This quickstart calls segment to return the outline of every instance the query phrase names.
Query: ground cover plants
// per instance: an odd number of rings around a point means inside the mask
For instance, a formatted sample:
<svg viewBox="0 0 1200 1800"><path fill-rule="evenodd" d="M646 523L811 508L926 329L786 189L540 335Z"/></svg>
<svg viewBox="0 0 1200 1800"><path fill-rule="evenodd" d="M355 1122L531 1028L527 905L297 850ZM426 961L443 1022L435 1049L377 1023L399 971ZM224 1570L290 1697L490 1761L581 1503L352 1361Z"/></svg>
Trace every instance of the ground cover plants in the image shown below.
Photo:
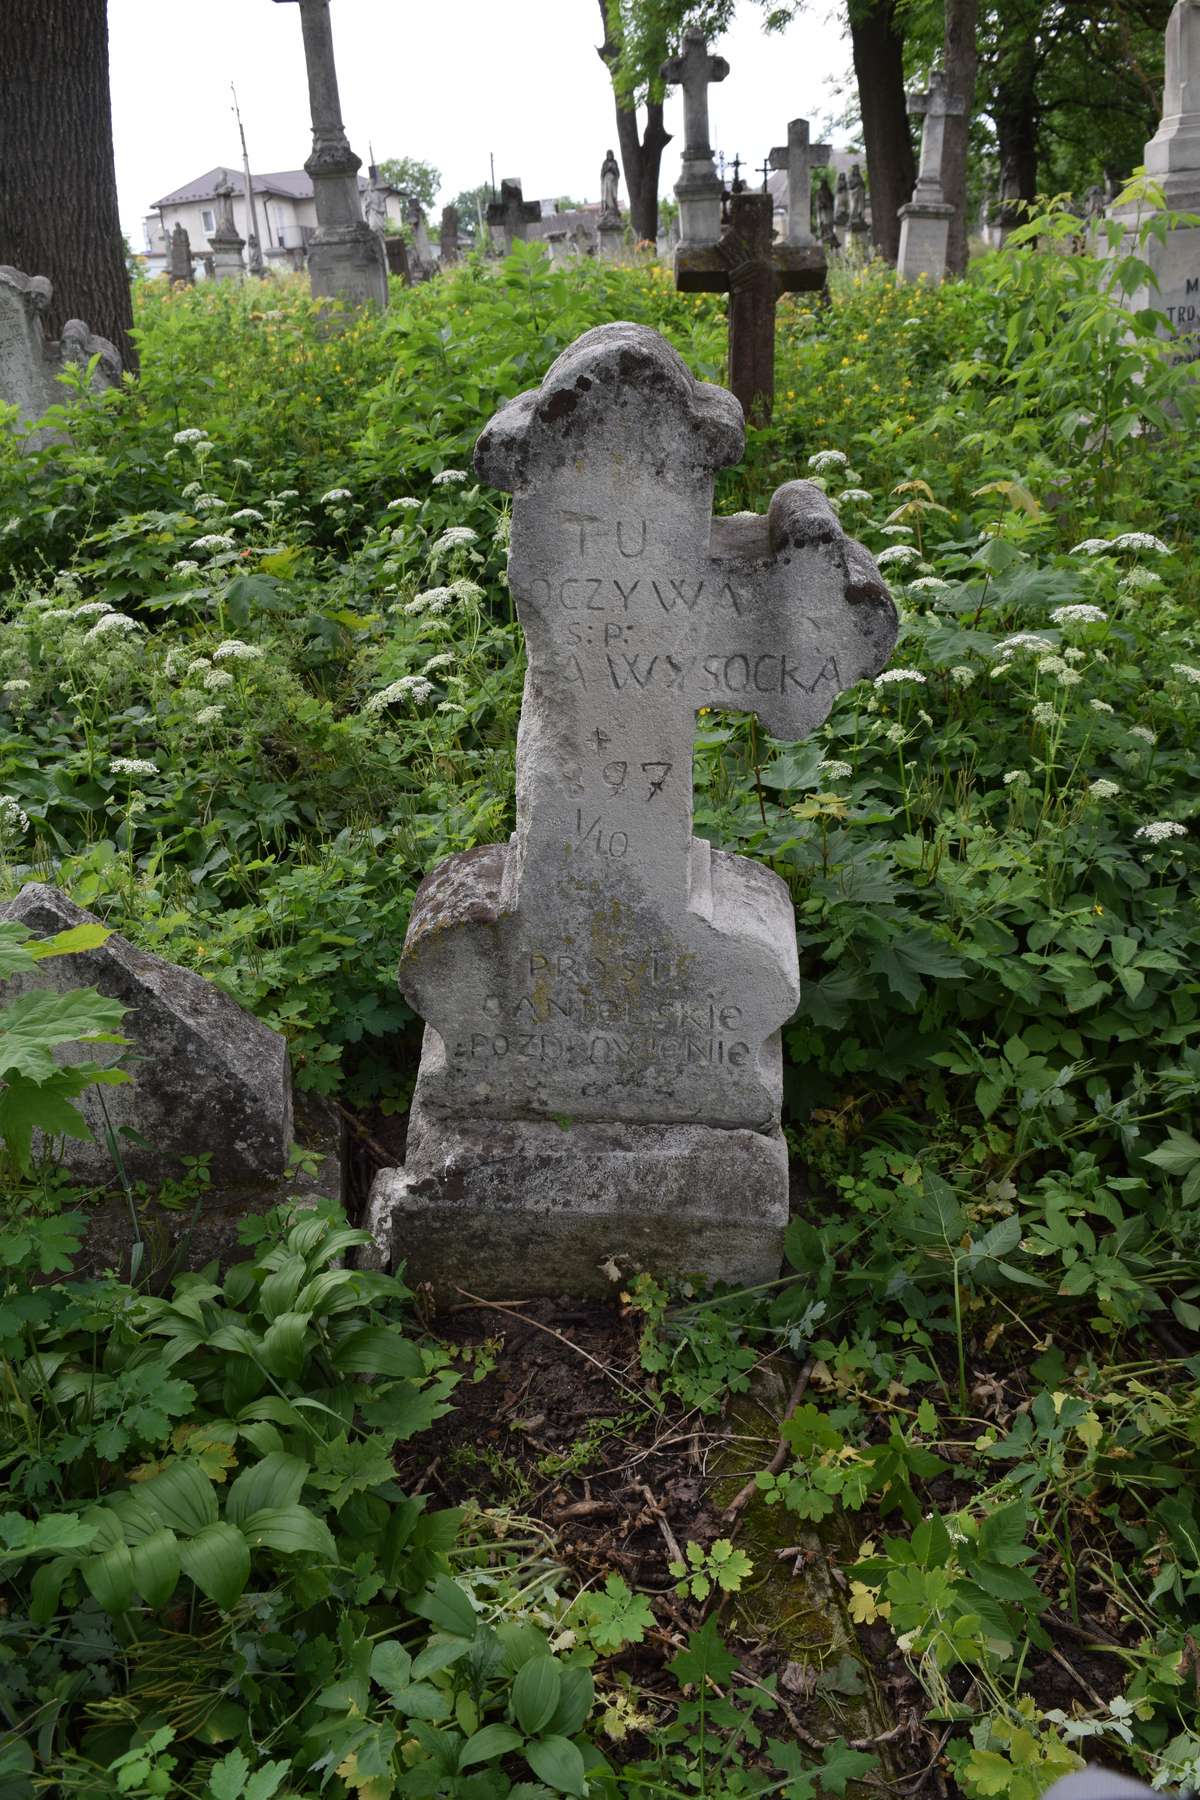
<svg viewBox="0 0 1200 1800"><path fill-rule="evenodd" d="M839 271L829 305L782 303L777 417L718 488L720 509L761 508L782 479L814 478L881 562L904 616L892 669L841 699L813 742L774 745L718 713L699 721L696 829L774 866L794 892L805 998L787 1034L787 1132L809 1196L788 1237L789 1273L762 1293L710 1295L615 1262L610 1308L466 1311L429 1321L399 1281L344 1268L354 1229L330 1209L246 1223L241 1262L166 1283L145 1263L85 1283L71 1274L89 1200L31 1152L31 1124L69 1132L71 1092L119 1054L120 1020L82 999L54 1017L3 1019L4 1293L0 1308L0 1793L434 1796L939 1794L1031 1800L1085 1756L1124 1763L1162 1786L1200 1780L1200 1387L1197 823L1200 763L1194 374L1122 307L1119 267L1069 253L1070 223L1053 211L956 286L904 289L875 269ZM72 402L71 440L26 459L0 442L0 878L52 880L134 942L207 973L289 1038L298 1086L330 1096L375 1136L406 1108L419 1039L393 978L415 885L442 855L508 835L524 655L504 577L508 511L470 472L474 436L584 328L620 316L655 324L704 377L720 378L725 320L717 298L679 296L655 267L554 269L525 250L396 296L387 317L322 328L299 283L139 293L143 375L136 389ZM105 1046L66 1088L49 1049L72 1038ZM842 1624L817 1630L816 1573ZM9 932L6 972L35 954Z"/></svg>

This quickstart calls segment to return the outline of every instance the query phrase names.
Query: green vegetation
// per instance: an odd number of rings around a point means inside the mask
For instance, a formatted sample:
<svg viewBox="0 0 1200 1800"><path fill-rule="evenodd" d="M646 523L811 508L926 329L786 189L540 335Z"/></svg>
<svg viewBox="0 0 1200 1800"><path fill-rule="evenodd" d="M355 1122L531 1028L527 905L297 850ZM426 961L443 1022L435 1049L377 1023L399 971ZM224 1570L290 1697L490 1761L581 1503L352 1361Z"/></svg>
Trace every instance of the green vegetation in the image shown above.
<svg viewBox="0 0 1200 1800"><path fill-rule="evenodd" d="M1200 1140L1200 923L1195 906L1200 769L1194 378L1106 284L1137 271L1064 253L1073 222L1053 217L940 293L873 272L838 278L829 308L781 305L778 417L719 484L719 509L761 508L781 480L814 477L882 562L905 616L892 671L843 697L813 742L775 745L719 714L699 721L696 828L775 867L794 892L805 996L787 1036L787 1129L811 1196L788 1236L789 1276L763 1293L711 1295L641 1277L623 1291L641 1356L586 1445L657 1419L708 1420L768 1357L808 1386L757 1461L753 1506L830 1548L867 1661L893 1672L916 1724L900 1769L915 1775L935 1756L965 1800L1033 1800L1086 1753L1168 1782L1200 1779L1193 1639L1200 1621ZM521 1513L404 1490L394 1467L504 1355L494 1344L473 1360L416 1326L403 1281L342 1267L358 1236L330 1207L245 1222L240 1262L159 1285L148 1268L72 1277L88 1201L29 1153L31 1124L70 1131L50 1046L119 1037L119 1020L76 992L37 1020L0 1017L7 1217L0 1238L0 1795L281 1797L818 1796L889 1791L880 1742L800 1727L768 1635L749 1643L737 1610L768 1573L732 1519L664 1546L655 1578L580 1575L533 1504L546 1485L586 1477L586 1456L540 1450L519 1469ZM123 393L70 401L72 439L26 459L1 446L0 869L6 889L49 877L141 946L204 971L289 1038L299 1085L360 1109L403 1110L415 1070L418 1031L393 981L415 884L445 854L508 835L524 653L505 581L507 505L469 472L480 426L587 326L618 317L654 323L704 377L720 378L725 318L716 299L677 297L663 271L592 265L561 271L522 249L498 269L470 264L339 330L322 323L298 283L139 294L143 380ZM8 972L31 954L11 932L0 949ZM505 1441L480 1445L476 1465L503 1466Z"/></svg>

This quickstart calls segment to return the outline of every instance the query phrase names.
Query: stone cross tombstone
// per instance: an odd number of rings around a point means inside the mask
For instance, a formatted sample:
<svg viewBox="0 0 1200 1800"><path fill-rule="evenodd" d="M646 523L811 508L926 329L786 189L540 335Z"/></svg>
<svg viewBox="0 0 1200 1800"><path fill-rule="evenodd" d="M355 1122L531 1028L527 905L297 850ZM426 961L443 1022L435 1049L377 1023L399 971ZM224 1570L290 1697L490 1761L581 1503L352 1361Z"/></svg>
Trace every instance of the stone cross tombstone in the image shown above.
<svg viewBox="0 0 1200 1800"><path fill-rule="evenodd" d="M241 282L246 274L243 256L245 241L237 230L232 205L234 189L227 175L215 188L216 208L215 228L210 235L210 247L213 258L215 279Z"/></svg>
<svg viewBox="0 0 1200 1800"><path fill-rule="evenodd" d="M361 161L349 144L342 117L328 0L275 0L299 5L307 71L314 147L304 166L313 181L317 228L307 248L311 291L316 298L339 300L351 307L374 306L383 311L388 306L388 264L382 236L365 221L357 183Z"/></svg>
<svg viewBox="0 0 1200 1800"><path fill-rule="evenodd" d="M460 255L459 244L459 217L457 208L451 204L442 209L440 224L439 249L439 259L442 267L449 267L457 263Z"/></svg>
<svg viewBox="0 0 1200 1800"><path fill-rule="evenodd" d="M926 93L908 95L908 112L923 121L920 163L912 200L900 208L901 229L897 268L901 279L914 280L923 275L933 282L939 282L945 277L949 228L954 208L945 202L941 176L946 117L966 112L966 101L947 92L944 72L935 68Z"/></svg>
<svg viewBox="0 0 1200 1800"><path fill-rule="evenodd" d="M527 241L528 227L541 219L541 209L537 202L525 202L520 178L506 178L501 181L500 197L487 205L486 219L491 232L494 247L502 254L509 255L515 241Z"/></svg>
<svg viewBox="0 0 1200 1800"><path fill-rule="evenodd" d="M666 85L681 85L684 97L684 139L681 173L674 190L679 205L680 243L688 247L701 247L715 243L720 235L723 185L715 167L710 139L708 92L709 84L723 82L730 72L726 59L710 53L701 27L691 26L684 32L680 54L662 63L661 76Z"/></svg>
<svg viewBox="0 0 1200 1800"><path fill-rule="evenodd" d="M194 270L189 235L181 223L176 223L168 241L168 256L167 277L170 285L194 285Z"/></svg>
<svg viewBox="0 0 1200 1800"><path fill-rule="evenodd" d="M828 144L811 144L809 120L800 118L789 122L786 145L773 148L770 153L770 164L773 170L785 170L787 174L787 244L799 247L809 247L815 242L811 226L812 198L812 170L828 166L831 148Z"/></svg>
<svg viewBox="0 0 1200 1800"><path fill-rule="evenodd" d="M1145 146L1144 161L1148 178L1161 188L1167 211L1178 214L1200 215L1200 0L1178 0L1168 19L1165 38L1165 75L1161 122L1154 138ZM1132 305L1158 313L1163 320L1162 333L1177 340L1180 354L1190 360L1200 357L1200 225L1174 225L1138 244L1138 228L1148 215L1145 198L1134 197L1109 209L1109 215L1127 228L1116 254L1135 254L1152 268L1158 286L1147 285L1133 296Z"/></svg>
<svg viewBox="0 0 1200 1800"><path fill-rule="evenodd" d="M818 245L775 244L774 237L773 204L769 195L742 191L729 197L730 221L716 245L693 251L681 243L675 255L676 288L683 292L716 291L729 293L729 384L747 419L756 425L770 422L774 400L775 310L779 295L786 291L818 291L826 285L827 271L824 250Z"/></svg>
<svg viewBox="0 0 1200 1800"><path fill-rule="evenodd" d="M765 514L712 518L714 472L738 461L745 440L740 406L725 390L697 382L674 350L648 327L620 322L590 330L554 362L540 387L503 406L479 439L474 464L483 481L514 494L509 579L527 641L528 667L517 747L516 830L512 841L451 856L425 879L415 901L399 975L403 992L427 1024L403 1170L383 1171L373 1187L368 1218L384 1259L406 1258L409 1279L492 1294L605 1290L605 1260L752 1282L775 1278L788 1209L787 1157L780 1131L781 1029L799 1002L794 916L787 886L768 869L692 836L692 761L698 707L749 712L773 736L794 741L820 725L840 690L884 667L896 635L896 609L869 553L847 537L820 489L802 480L780 487Z"/></svg>

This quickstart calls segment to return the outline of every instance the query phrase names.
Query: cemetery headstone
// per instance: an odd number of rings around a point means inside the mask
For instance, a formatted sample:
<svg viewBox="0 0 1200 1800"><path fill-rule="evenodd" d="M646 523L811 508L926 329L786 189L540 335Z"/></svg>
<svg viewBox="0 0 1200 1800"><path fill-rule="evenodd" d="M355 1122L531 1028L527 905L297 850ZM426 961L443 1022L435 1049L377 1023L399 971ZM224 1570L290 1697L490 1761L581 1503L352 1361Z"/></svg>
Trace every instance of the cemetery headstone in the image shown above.
<svg viewBox="0 0 1200 1800"><path fill-rule="evenodd" d="M866 210L867 192L859 163L855 162L851 165L848 184L850 207L850 230L852 234L865 234L869 228Z"/></svg>
<svg viewBox="0 0 1200 1800"><path fill-rule="evenodd" d="M781 1028L799 1002L794 914L786 885L768 869L692 836L692 760L697 708L748 711L774 736L793 741L818 727L841 689L883 668L895 639L896 611L871 556L846 536L821 490L801 480L778 489L765 516L711 517L714 472L737 462L744 440L741 409L729 393L696 381L676 352L650 328L621 322L589 331L554 362L540 387L503 406L479 439L474 461L481 480L514 494L509 579L527 641L528 667L518 742L514 839L452 856L429 875L416 896L400 971L401 990L427 1023L403 1169L382 1172L372 1188L368 1218L383 1261L405 1258L409 1278L482 1294L604 1291L606 1262L760 1282L777 1274L788 1207L787 1155L780 1132Z"/></svg>
<svg viewBox="0 0 1200 1800"><path fill-rule="evenodd" d="M787 222L786 243L799 247L810 247L814 241L811 223L812 201L812 170L828 166L831 148L828 144L811 144L810 139L810 125L807 119L798 118L789 122L786 146L774 147L770 153L771 168L787 172Z"/></svg>
<svg viewBox="0 0 1200 1800"><path fill-rule="evenodd" d="M350 306L372 305L384 310L388 303L388 265L382 238L365 221L357 185L361 160L349 145L342 118L328 0L275 0L299 5L308 79L314 147L304 166L313 181L317 228L307 248L310 283L314 297L339 300Z"/></svg>
<svg viewBox="0 0 1200 1800"><path fill-rule="evenodd" d="M661 76L666 85L682 85L684 100L684 143L681 172L674 190L679 205L680 243L685 249L715 244L720 237L723 185L715 167L710 139L708 96L709 84L722 82L730 72L726 59L709 53L702 29L693 25L684 32L680 54L662 63Z"/></svg>
<svg viewBox="0 0 1200 1800"><path fill-rule="evenodd" d="M7 265L0 265L0 400L18 408L18 431L66 398L57 378L69 362L86 368L94 357L100 358L91 380L96 391L119 384L122 370L120 355L110 341L92 333L86 323L75 318L66 322L61 340L47 340L42 321L54 292L48 278L28 275ZM58 427L49 426L24 434L21 447L27 454L65 437Z"/></svg>
<svg viewBox="0 0 1200 1800"><path fill-rule="evenodd" d="M412 236L409 261L412 275L415 280L422 281L427 279L435 272L436 262L429 236L425 213L418 200L414 197L409 200L406 210L406 221Z"/></svg>
<svg viewBox="0 0 1200 1800"><path fill-rule="evenodd" d="M167 277L170 285L194 285L194 268L189 236L182 223L176 223L168 241L168 256Z"/></svg>
<svg viewBox="0 0 1200 1800"><path fill-rule="evenodd" d="M386 261L389 274L398 277L406 287L412 284L412 274L409 262L407 246L401 233L389 233L383 239Z"/></svg>
<svg viewBox="0 0 1200 1800"><path fill-rule="evenodd" d="M47 960L0 983L0 1005L33 991L90 987L127 1007L119 1030L126 1046L62 1046L61 1060L113 1062L133 1078L121 1085L85 1090L76 1103L94 1134L92 1139L56 1138L55 1163L97 1191L88 1208L83 1268L122 1267L133 1240L129 1202L117 1176L105 1133L113 1130L127 1179L145 1184L147 1200L138 1203L139 1228L152 1246L153 1260L198 1267L235 1249L238 1223L250 1212L266 1210L291 1196L343 1197L339 1124L324 1104L307 1095L294 1116L286 1042L200 975L146 954L115 933L98 949ZM55 888L33 883L0 910L0 920L20 923L29 938L39 938L98 921ZM194 1212L160 1211L154 1201L163 1184L187 1178L187 1159L208 1156L209 1178ZM315 1173L290 1168L290 1155L295 1139L310 1153Z"/></svg>
<svg viewBox="0 0 1200 1800"><path fill-rule="evenodd" d="M954 208L945 201L941 175L946 117L964 114L966 101L947 92L944 71L934 69L927 92L908 95L908 113L923 120L920 162L912 200L899 208L901 227L897 267L901 279L913 281L923 276L938 284L945 277L950 223Z"/></svg>
<svg viewBox="0 0 1200 1800"><path fill-rule="evenodd" d="M530 225L540 221L541 213L538 202L525 202L520 178L504 178L501 182L500 197L488 204L486 215L494 249L504 256L511 252L514 242L527 240Z"/></svg>
<svg viewBox="0 0 1200 1800"><path fill-rule="evenodd" d="M439 249L439 259L442 267L449 267L458 262L460 254L459 243L459 217L457 208L451 204L442 208L440 224Z"/></svg>
<svg viewBox="0 0 1200 1800"><path fill-rule="evenodd" d="M1200 215L1200 0L1178 0L1168 20L1165 43L1165 75L1161 122L1154 138L1145 147L1144 159L1147 176L1161 188L1166 211L1176 214ZM1162 313L1183 354L1190 360L1200 357L1200 225L1175 225L1137 247L1138 228L1149 212L1144 200L1110 207L1110 216L1127 227L1118 254L1135 253L1152 268L1158 286L1148 285L1133 296L1133 306Z"/></svg>
<svg viewBox="0 0 1200 1800"><path fill-rule="evenodd" d="M245 241L237 231L232 204L234 189L227 176L216 187L215 227L209 238L215 279L241 282L246 274L243 256Z"/></svg>
<svg viewBox="0 0 1200 1800"><path fill-rule="evenodd" d="M676 288L683 292L718 291L729 293L729 384L747 419L756 424L769 423L774 400L775 310L778 296L785 291L818 291L825 286L827 272L824 252L819 245L775 244L773 237L773 204L768 194L740 192L729 197L729 223L716 245L694 250L681 242L675 256Z"/></svg>
<svg viewBox="0 0 1200 1800"><path fill-rule="evenodd" d="M610 148L601 166L601 210L597 223L598 240L600 257L605 260L612 260L619 256L623 238L623 228L619 204L619 166Z"/></svg>

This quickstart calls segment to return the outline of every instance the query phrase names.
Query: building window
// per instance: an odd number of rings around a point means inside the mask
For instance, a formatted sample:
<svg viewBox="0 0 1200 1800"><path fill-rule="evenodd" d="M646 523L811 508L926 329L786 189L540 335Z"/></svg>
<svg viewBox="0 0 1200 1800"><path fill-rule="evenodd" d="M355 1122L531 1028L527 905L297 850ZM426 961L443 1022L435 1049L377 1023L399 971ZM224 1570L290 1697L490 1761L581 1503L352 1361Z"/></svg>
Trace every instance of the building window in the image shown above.
<svg viewBox="0 0 1200 1800"><path fill-rule="evenodd" d="M202 209L202 223L204 232L207 236L211 237L215 229L215 213L210 209Z"/></svg>

